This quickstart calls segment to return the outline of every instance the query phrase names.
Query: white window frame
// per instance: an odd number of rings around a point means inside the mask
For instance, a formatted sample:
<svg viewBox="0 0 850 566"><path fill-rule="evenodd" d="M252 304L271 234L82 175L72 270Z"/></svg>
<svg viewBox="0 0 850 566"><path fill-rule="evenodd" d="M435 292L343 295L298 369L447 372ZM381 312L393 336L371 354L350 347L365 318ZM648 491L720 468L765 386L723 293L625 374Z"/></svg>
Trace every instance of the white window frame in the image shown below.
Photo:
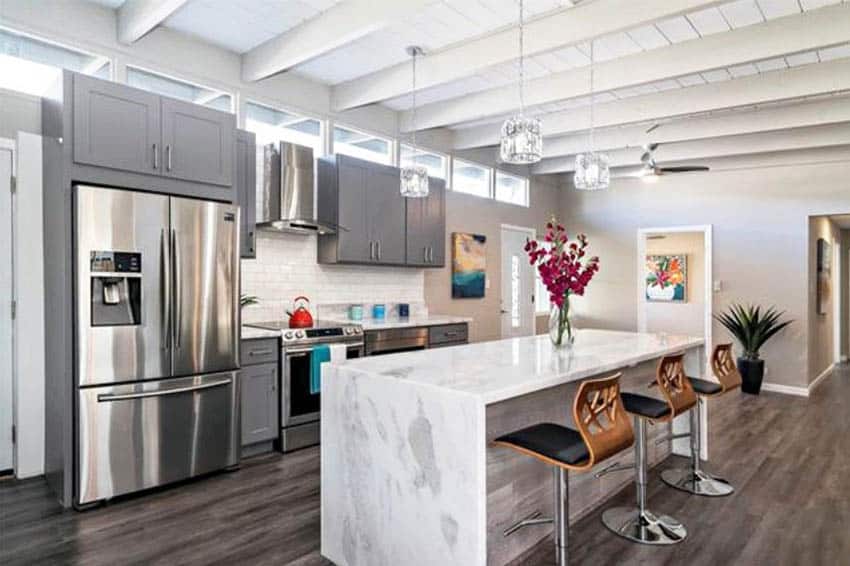
<svg viewBox="0 0 850 566"><path fill-rule="evenodd" d="M293 115L303 119L314 120L319 123L320 128L319 137L319 148L314 148L315 152L314 157L319 157L328 154L328 133L330 129L328 121L311 114L307 113L284 106L266 102L254 97L244 97L240 109L241 120L240 124L243 129L247 129L247 106L249 103L275 111Z"/></svg>
<svg viewBox="0 0 850 566"><path fill-rule="evenodd" d="M203 84L194 80L188 79L165 72L133 63L126 63L124 73L124 84L129 84L129 73L130 69L134 69L146 73L159 76L165 79L194 86L200 88L220 93L220 95L226 95L230 96L230 113L236 114L237 102L237 97L236 93L229 90ZM208 108L213 108L203 104L178 98L170 95L160 94L169 98L173 98ZM132 87L136 89L141 87Z"/></svg>
<svg viewBox="0 0 850 566"><path fill-rule="evenodd" d="M450 167L451 167L449 176L451 180L448 184L452 190L455 190L454 175L455 162L459 162L481 168L489 171L488 194L487 196L483 196L463 191L455 191L461 194L465 194L479 198L484 198L494 200L495 196L495 168L491 167L466 159L452 157Z"/></svg>
<svg viewBox="0 0 850 566"><path fill-rule="evenodd" d="M494 167L493 178L493 198L498 202L505 204L530 208L531 203L530 184L530 178L519 175L503 170ZM510 201L504 200L498 198L497 180L498 174L522 181L525 186L525 204L518 204Z"/></svg>
<svg viewBox="0 0 850 566"><path fill-rule="evenodd" d="M428 148L399 141L398 144L398 158L397 165L401 168L401 155L404 148L409 148L413 150L441 157L443 160L443 177L439 177L445 181L448 188L451 169L451 156L444 153L428 149Z"/></svg>
<svg viewBox="0 0 850 566"><path fill-rule="evenodd" d="M362 135L379 139L387 142L389 148L388 161L375 161L365 156L347 153L345 155L381 164L393 166L397 166L399 153L397 148L398 142L396 138L360 128L351 126L340 122L330 121L328 128L328 137L329 149L332 154L338 153L336 147L336 143L334 137L334 132L337 127L357 133Z"/></svg>

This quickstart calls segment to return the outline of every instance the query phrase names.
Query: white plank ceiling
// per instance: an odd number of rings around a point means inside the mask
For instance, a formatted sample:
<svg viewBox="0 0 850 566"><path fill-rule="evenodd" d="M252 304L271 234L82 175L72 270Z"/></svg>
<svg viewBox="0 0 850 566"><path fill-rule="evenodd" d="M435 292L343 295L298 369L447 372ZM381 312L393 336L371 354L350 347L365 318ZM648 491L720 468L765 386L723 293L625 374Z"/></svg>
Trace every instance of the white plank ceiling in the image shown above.
<svg viewBox="0 0 850 566"><path fill-rule="evenodd" d="M698 93L715 84L753 84L760 77L778 84L793 70L850 58L850 33L839 35L850 28L850 0L737 0L722 2L681 2L696 9L690 11L667 8L668 17L644 20L637 26L615 28L594 37L594 57L599 64L643 54L651 65L656 51L676 45L697 45L711 36L731 37L747 27L757 38L760 27L779 19L792 27L812 14L833 10L836 18L829 42L786 52L780 46L773 49L769 58L745 58L723 62L732 64L704 67L698 72L668 73L647 82L633 80L622 83L628 85L595 94L594 102L614 108L640 107L642 99L652 100L669 91L688 89L687 93ZM400 85L408 60L404 47L422 45L427 54L470 53L463 50L466 44L516 28L519 0L428 0L422 3L408 2L409 10L400 9L389 19L362 33L352 33L350 41L335 44L312 58L292 58L294 66L287 70L338 89L373 80L376 85L390 76L394 86L369 95L374 101L402 113L401 128L407 127L412 98ZM347 0L187 0L159 24L227 49L245 55L273 39L284 37L306 22L317 23ZM492 112L477 109L473 115L458 115L455 103L473 94L487 97L489 91L500 93L518 80L518 60L494 56L495 64L488 64L486 54L471 54L484 63L472 65L474 72L435 81L417 93L417 103L433 117L447 107L445 123L433 118L431 123L453 129L465 141L457 147L475 147L478 131L499 123L506 111ZM567 36L556 49L541 50L526 58L525 72L528 80L552 78L552 85L570 72L585 73L590 63L590 35L571 42ZM628 7L620 0L526 0L526 19L532 23L594 6ZM544 103L527 109L529 113L545 117L566 115L591 103L588 95L565 98L547 97ZM822 91L799 89L801 102L816 96L845 94L840 77ZM120 11L124 0L88 0ZM761 105L790 102L779 93ZM483 136L479 145L487 145L493 140ZM730 104L730 108L739 113L742 109ZM568 134L558 131L550 135L563 136ZM782 42L782 37L764 40ZM659 121L672 117L658 116Z"/></svg>

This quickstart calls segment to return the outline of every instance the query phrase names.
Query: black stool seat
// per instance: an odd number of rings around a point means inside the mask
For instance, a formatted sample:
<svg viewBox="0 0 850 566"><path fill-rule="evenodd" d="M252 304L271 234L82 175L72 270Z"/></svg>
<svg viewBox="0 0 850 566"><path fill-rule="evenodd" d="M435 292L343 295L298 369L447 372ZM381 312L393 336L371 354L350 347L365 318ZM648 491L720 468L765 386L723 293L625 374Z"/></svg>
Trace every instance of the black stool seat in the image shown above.
<svg viewBox="0 0 850 566"><path fill-rule="evenodd" d="M722 386L718 383L711 381L689 377L689 381L692 387L697 394L708 395L716 394L722 391Z"/></svg>
<svg viewBox="0 0 850 566"><path fill-rule="evenodd" d="M552 423L542 423L506 434L494 440L496 442L510 444L553 460L575 466L587 461L590 456L586 445L579 432L567 427Z"/></svg>
<svg viewBox="0 0 850 566"><path fill-rule="evenodd" d="M668 404L655 398L633 393L623 392L621 395L625 410L629 413L653 419L657 419L665 416L671 412Z"/></svg>

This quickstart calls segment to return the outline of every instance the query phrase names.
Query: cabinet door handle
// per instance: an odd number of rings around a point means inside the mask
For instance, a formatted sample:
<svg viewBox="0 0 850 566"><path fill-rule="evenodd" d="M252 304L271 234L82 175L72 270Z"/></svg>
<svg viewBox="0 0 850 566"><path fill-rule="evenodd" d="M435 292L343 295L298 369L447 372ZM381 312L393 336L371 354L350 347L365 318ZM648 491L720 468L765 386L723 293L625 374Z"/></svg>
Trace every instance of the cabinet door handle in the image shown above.
<svg viewBox="0 0 850 566"><path fill-rule="evenodd" d="M153 143L152 145L153 157L153 169L157 170L159 166L158 151L158 147L157 143Z"/></svg>
<svg viewBox="0 0 850 566"><path fill-rule="evenodd" d="M429 259L430 263L434 263L434 255L433 246L429 246Z"/></svg>
<svg viewBox="0 0 850 566"><path fill-rule="evenodd" d="M267 349L265 350L259 350L249 351L249 356L253 356L270 355L272 354L276 351L271 349Z"/></svg>
<svg viewBox="0 0 850 566"><path fill-rule="evenodd" d="M375 259L374 254L374 241L370 241L369 243L370 249L370 260L374 260Z"/></svg>
<svg viewBox="0 0 850 566"><path fill-rule="evenodd" d="M381 243L382 242L378 241L376 243L376 252L377 260L381 261Z"/></svg>
<svg viewBox="0 0 850 566"><path fill-rule="evenodd" d="M423 247L423 251L424 263L427 263L428 261L428 250L427 246L425 247Z"/></svg>
<svg viewBox="0 0 850 566"><path fill-rule="evenodd" d="M170 144L166 146L166 165L167 171L171 171L172 169L172 153Z"/></svg>

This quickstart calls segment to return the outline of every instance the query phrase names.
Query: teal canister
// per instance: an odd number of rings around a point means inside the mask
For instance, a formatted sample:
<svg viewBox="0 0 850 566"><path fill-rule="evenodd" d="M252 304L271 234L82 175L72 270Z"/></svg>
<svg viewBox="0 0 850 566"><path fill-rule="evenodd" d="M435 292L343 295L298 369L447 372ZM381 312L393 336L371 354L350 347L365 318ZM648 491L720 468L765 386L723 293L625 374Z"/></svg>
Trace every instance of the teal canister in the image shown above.
<svg viewBox="0 0 850 566"><path fill-rule="evenodd" d="M372 318L376 320L383 320L386 315L386 308L384 304L374 304L372 310Z"/></svg>
<svg viewBox="0 0 850 566"><path fill-rule="evenodd" d="M349 308L349 319L351 320L358 321L362 320L363 316L363 306L359 304L352 304Z"/></svg>

